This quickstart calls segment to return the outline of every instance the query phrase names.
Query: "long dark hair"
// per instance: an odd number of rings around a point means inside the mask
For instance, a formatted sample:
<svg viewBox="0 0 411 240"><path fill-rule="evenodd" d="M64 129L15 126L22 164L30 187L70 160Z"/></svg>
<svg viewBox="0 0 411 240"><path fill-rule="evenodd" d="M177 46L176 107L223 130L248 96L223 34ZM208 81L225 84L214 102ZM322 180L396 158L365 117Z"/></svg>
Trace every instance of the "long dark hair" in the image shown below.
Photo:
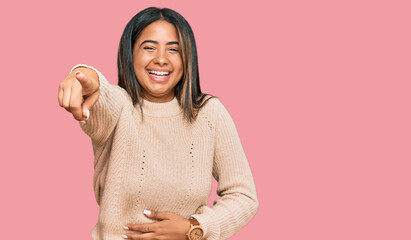
<svg viewBox="0 0 411 240"><path fill-rule="evenodd" d="M208 100L215 97L201 92L199 78L197 50L194 35L190 26L186 20L181 15L175 11L167 8L163 8L149 7L136 14L127 24L121 38L118 53L118 75L119 81L118 85L126 90L130 96L134 105L139 104L141 111L142 95L142 88L136 77L133 64L133 48L137 39L145 27L154 22L160 20L164 20L174 25L178 35L178 39L181 47L179 49L183 65L183 77L175 87L175 95L184 112L184 116L189 122L193 122L196 118L199 110L206 104Z"/></svg>

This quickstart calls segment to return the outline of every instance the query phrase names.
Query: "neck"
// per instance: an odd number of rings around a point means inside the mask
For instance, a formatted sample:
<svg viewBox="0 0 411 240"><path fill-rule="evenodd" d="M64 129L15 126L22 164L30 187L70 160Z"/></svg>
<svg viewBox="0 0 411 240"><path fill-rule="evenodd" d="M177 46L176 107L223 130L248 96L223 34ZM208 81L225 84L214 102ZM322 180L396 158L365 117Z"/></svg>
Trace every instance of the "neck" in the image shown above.
<svg viewBox="0 0 411 240"><path fill-rule="evenodd" d="M172 101L175 96L173 91L167 95L158 97L154 96L153 96L146 94L143 95L143 99L153 103L164 103Z"/></svg>
<svg viewBox="0 0 411 240"><path fill-rule="evenodd" d="M143 99L142 104L143 114L148 116L157 117L165 117L174 116L179 114L183 111L182 110L176 97L173 97L170 101L166 102L153 102L147 99Z"/></svg>

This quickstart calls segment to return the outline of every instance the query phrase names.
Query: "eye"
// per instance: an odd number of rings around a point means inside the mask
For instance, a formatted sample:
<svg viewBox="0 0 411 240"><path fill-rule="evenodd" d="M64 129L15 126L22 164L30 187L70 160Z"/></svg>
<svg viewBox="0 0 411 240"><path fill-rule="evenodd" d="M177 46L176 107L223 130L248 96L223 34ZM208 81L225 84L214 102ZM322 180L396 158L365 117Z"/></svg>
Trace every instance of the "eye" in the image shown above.
<svg viewBox="0 0 411 240"><path fill-rule="evenodd" d="M171 50L169 51L175 52L179 52L179 50L175 48L172 48L168 50Z"/></svg>
<svg viewBox="0 0 411 240"><path fill-rule="evenodd" d="M142 49L149 50L154 50L154 48L149 46L146 46Z"/></svg>

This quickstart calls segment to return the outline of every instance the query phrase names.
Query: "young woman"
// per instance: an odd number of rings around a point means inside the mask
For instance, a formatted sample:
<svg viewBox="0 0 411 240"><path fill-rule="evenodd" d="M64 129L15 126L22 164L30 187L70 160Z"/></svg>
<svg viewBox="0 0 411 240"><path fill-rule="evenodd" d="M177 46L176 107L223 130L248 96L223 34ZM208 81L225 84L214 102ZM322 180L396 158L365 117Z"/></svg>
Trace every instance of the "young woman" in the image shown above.
<svg viewBox="0 0 411 240"><path fill-rule="evenodd" d="M200 90L195 39L190 26L180 14L167 8L162 9L151 7L142 11L132 18L123 32L118 53L118 67L119 85L111 85L99 71L88 65L76 65L71 72L60 84L58 94L59 104L72 114L86 134L91 137L95 158L94 188L96 200L100 207L99 219L92 232L93 240L141 239L227 239L250 221L256 213L258 204L253 178L235 126L228 112L218 99L210 95L204 94ZM217 192L220 198L215 201L212 207L207 206L212 184L212 176L219 182Z"/></svg>

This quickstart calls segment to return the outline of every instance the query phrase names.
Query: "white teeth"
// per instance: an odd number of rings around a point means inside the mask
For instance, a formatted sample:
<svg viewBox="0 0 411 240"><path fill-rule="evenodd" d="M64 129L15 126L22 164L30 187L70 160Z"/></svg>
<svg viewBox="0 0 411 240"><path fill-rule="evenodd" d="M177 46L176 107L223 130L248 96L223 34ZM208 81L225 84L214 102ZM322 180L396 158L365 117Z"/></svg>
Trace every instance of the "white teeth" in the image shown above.
<svg viewBox="0 0 411 240"><path fill-rule="evenodd" d="M153 71L149 71L150 74L153 74L163 76L168 76L170 72L165 72Z"/></svg>

